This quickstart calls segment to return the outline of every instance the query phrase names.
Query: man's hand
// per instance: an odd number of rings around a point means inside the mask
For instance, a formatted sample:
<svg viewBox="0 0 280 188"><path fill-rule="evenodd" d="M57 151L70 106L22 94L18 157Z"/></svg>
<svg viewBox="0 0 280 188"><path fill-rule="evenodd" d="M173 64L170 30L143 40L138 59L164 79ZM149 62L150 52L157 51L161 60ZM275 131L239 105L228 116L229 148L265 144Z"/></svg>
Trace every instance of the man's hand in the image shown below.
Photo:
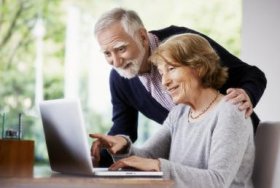
<svg viewBox="0 0 280 188"><path fill-rule="evenodd" d="M127 145L128 144L126 139L121 136L112 136L100 134L90 134L89 137L97 139L92 143L91 150L91 154L94 158L93 163L94 166L98 166L100 159L100 152L102 148L106 148L111 154L115 154L120 151L124 149Z"/></svg>
<svg viewBox="0 0 280 188"><path fill-rule="evenodd" d="M134 156L133 156L119 160L113 164L109 167L109 170L118 170L122 168L130 167L135 168L139 170L146 171L160 171L160 164L159 160L155 159L141 158L143 157Z"/></svg>
<svg viewBox="0 0 280 188"><path fill-rule="evenodd" d="M253 106L251 101L245 90L238 88L231 88L227 89L227 95L225 97L226 101L228 101L234 104L238 104L238 107L240 111L246 110L245 111L245 117L248 118L253 112Z"/></svg>

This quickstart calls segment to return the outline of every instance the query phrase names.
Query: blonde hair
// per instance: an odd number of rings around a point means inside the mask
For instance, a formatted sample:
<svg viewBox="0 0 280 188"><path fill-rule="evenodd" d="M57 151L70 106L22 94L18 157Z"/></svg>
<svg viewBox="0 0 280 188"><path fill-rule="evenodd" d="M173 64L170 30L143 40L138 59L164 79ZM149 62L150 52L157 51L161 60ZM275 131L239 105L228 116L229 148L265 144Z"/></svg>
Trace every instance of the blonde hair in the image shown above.
<svg viewBox="0 0 280 188"><path fill-rule="evenodd" d="M193 34L187 33L189 34L182 34L173 36L168 39L161 44L154 52L149 59L152 63L156 65L162 61L175 66L187 66L196 70L197 70L199 76L204 87L209 87L217 89L220 89L227 80L228 76L227 68L221 66L220 59L216 52L211 46L207 40L199 35Z"/></svg>

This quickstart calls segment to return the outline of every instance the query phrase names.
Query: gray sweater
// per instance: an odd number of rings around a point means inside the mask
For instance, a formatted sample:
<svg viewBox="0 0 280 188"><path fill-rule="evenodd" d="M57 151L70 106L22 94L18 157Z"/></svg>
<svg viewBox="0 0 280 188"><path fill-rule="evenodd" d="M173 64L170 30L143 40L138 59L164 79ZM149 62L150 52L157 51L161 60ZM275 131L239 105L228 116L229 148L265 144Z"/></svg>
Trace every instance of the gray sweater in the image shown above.
<svg viewBox="0 0 280 188"><path fill-rule="evenodd" d="M176 187L181 188L249 188L253 187L251 179L255 154L253 127L250 118L246 119L244 113L239 111L236 105L221 100L214 110L208 113L204 119L198 122L190 123L188 121L189 106L183 105L178 105L172 109L160 130L152 137L147 141L141 149L133 146L130 149L129 155L134 155L151 158L159 158L160 162L160 167L164 174L164 178L175 180Z"/></svg>

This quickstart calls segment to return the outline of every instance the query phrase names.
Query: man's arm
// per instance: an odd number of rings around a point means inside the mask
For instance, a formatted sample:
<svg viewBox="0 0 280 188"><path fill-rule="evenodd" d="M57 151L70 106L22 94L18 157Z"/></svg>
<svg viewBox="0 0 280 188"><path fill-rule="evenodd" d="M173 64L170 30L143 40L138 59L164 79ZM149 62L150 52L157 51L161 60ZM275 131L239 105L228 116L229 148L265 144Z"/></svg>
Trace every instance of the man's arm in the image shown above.
<svg viewBox="0 0 280 188"><path fill-rule="evenodd" d="M121 79L122 79L115 70L112 70L110 74L110 82L111 100L113 107L113 116L112 118L113 124L108 134L111 135L121 134L128 135L132 141L133 143L137 138L138 115L138 111L133 106L129 104L128 98L126 97L127 93L124 93L125 86L123 84Z"/></svg>

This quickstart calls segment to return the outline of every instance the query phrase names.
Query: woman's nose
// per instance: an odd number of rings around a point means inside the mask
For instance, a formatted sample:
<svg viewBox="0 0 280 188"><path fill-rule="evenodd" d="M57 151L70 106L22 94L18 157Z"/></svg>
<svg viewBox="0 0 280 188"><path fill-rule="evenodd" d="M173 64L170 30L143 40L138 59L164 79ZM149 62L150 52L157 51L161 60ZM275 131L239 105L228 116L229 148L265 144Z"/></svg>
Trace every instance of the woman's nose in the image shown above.
<svg viewBox="0 0 280 188"><path fill-rule="evenodd" d="M166 87L168 87L171 81L167 75L163 74L162 77L162 85Z"/></svg>

